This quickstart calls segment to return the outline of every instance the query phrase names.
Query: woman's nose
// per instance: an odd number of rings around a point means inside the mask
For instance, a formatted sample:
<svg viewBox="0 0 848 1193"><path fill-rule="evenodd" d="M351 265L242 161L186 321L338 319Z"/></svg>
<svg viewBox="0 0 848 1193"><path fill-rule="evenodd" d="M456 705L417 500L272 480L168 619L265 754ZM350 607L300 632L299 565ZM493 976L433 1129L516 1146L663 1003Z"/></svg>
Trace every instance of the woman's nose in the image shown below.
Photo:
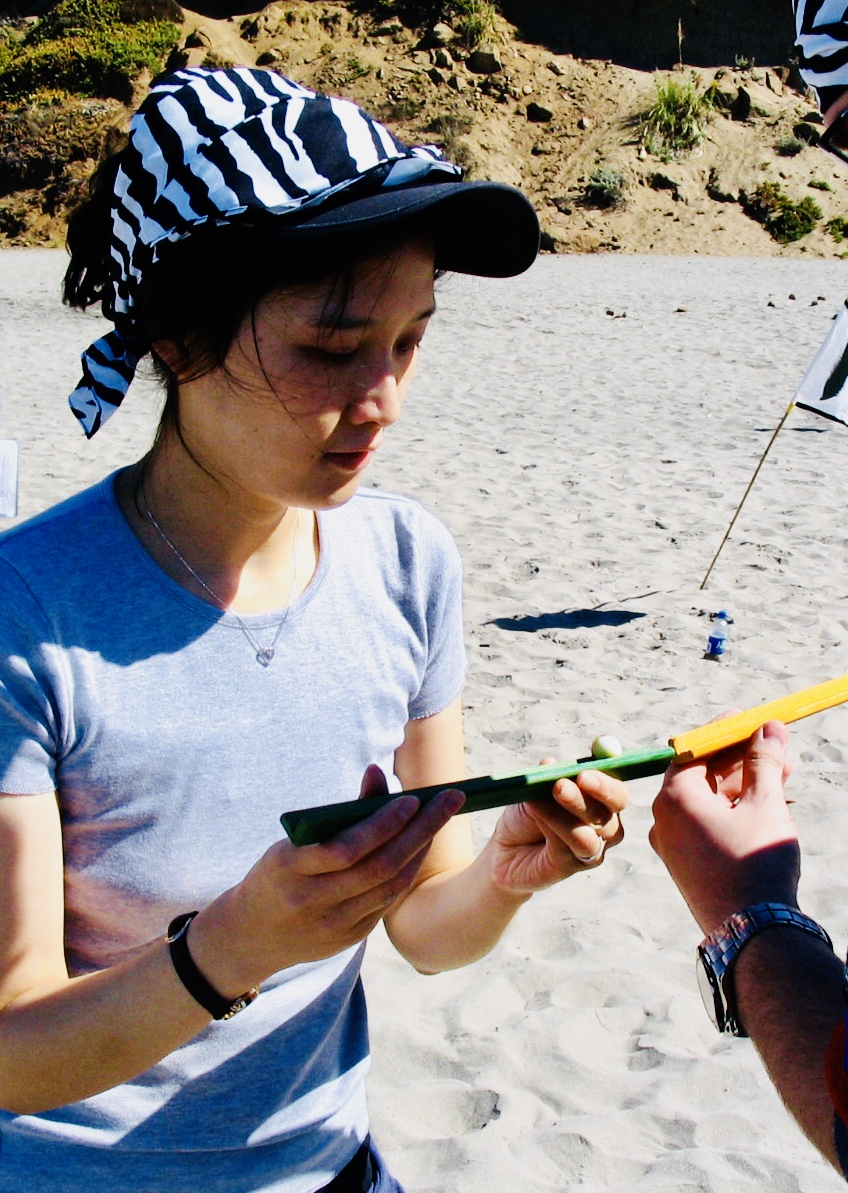
<svg viewBox="0 0 848 1193"><path fill-rule="evenodd" d="M348 408L350 421L355 424L374 423L386 427L394 423L401 413L402 396L398 380L393 369L385 366L375 370L367 377L361 379L361 387L351 398Z"/></svg>

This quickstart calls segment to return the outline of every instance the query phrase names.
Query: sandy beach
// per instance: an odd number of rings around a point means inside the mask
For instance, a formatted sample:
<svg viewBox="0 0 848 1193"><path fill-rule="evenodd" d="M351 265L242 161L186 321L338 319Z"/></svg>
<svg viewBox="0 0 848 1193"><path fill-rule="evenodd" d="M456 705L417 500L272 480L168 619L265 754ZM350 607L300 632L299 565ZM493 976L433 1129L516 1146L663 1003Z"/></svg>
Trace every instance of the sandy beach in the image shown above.
<svg viewBox="0 0 848 1193"><path fill-rule="evenodd" d="M598 732L615 733L629 747L655 745L728 709L759 703L848 671L848 428L795 410L769 456L705 590L698 587L772 433L848 289L848 270L842 262L760 259L628 257L543 257L525 277L507 282L446 278L407 409L374 467L371 483L415 496L450 526L464 558L470 672L466 700L470 773L517 769L546 755L583 755ZM593 1193L771 1190L775 1193L830 1193L845 1187L793 1125L763 1073L750 1042L720 1039L704 1015L693 974L699 931L647 841L657 779L633 782L624 841L599 868L534 898L490 957L462 971L425 979L409 969L375 933L366 963L374 1053L371 1099L376 1137L409 1193L584 1190ZM123 410L88 444L65 405L78 377L78 354L99 332L100 318L65 311L57 298L65 254L45 249L0 252L0 435L21 443L20 518L36 513L143 453L154 431L158 398L149 379L136 382ZM799 724L793 733L796 770L790 786L804 853L801 906L827 928L842 953L848 936L848 712L844 706ZM733 616L729 651L721 664L703 659L709 612L722 608ZM474 817L481 842L496 814Z"/></svg>

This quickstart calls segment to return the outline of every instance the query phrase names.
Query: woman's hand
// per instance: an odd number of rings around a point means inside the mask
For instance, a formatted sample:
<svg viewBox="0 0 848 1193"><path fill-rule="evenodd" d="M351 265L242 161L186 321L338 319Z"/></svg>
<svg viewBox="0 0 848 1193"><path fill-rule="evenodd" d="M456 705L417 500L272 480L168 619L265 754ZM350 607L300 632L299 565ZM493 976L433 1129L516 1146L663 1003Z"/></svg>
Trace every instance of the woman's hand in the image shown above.
<svg viewBox="0 0 848 1193"><path fill-rule="evenodd" d="M373 815L323 843L298 847L285 840L275 843L254 866L243 881L210 904L191 925L191 951L196 964L221 995L233 996L282 968L331 956L364 939L392 906L410 889L434 837L465 801L462 792L450 788L422 806L414 796L399 796ZM386 791L380 768L369 767L363 780L361 795L373 795Z"/></svg>
<svg viewBox="0 0 848 1193"><path fill-rule="evenodd" d="M795 905L800 862L796 831L783 794L783 784L792 769L787 754L789 733L780 722L769 722L744 744L687 765L670 767L654 804L655 823L650 832L650 842L667 867L703 931L709 933L742 907L762 901L774 901Z"/></svg>
<svg viewBox="0 0 848 1193"><path fill-rule="evenodd" d="M516 894L529 894L554 884L575 873L601 864L607 848L618 844L624 836L619 816L628 803L625 784L597 770L586 770L574 780L561 779L553 786L553 800L542 799L508 807L502 816L486 849L490 854L490 874L496 886ZM544 759L540 765L551 765L554 759Z"/></svg>

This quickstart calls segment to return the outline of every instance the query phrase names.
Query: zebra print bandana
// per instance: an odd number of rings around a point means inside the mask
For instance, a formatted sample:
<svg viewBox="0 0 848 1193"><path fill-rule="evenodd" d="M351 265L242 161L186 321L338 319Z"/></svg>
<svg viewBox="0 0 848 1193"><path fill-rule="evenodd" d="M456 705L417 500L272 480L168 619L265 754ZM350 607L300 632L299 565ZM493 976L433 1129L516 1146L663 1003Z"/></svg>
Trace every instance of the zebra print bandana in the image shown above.
<svg viewBox="0 0 848 1193"><path fill-rule="evenodd" d="M237 67L223 70L190 67L159 79L132 120L115 185L112 208L110 291L102 302L103 313L117 325L82 354L83 377L68 403L90 439L122 402L141 358L149 349L134 336L134 308L140 280L159 255L161 245L183 239L201 224L224 224L257 213L285 216L317 209L346 192L371 194L412 183L432 173L461 179L461 168L443 160L435 146L408 147L349 100L325 97L270 71Z"/></svg>

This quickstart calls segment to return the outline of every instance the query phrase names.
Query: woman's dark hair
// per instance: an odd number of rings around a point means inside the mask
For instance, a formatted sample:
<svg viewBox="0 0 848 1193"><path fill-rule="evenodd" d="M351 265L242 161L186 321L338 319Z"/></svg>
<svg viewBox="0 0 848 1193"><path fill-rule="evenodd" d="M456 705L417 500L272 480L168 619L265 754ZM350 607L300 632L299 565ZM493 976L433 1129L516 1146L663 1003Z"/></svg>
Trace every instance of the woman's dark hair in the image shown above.
<svg viewBox="0 0 848 1193"><path fill-rule="evenodd" d="M196 377L224 364L236 333L261 300L270 293L325 280L331 281L330 300L341 313L352 294L356 267L369 260L397 252L413 233L427 232L420 219L369 235L359 232L312 235L308 227L270 215L265 220L200 226L183 240L162 245L160 259L148 270L139 287L132 325L132 337L148 348L157 340L173 341L184 353L189 376ZM64 279L63 302L81 311L104 299L111 292L109 276L112 198L121 156L119 152L106 159L92 177L88 197L70 216L66 237L70 260ZM165 362L151 349L154 367L167 392L158 434L168 426L179 434L177 378Z"/></svg>

